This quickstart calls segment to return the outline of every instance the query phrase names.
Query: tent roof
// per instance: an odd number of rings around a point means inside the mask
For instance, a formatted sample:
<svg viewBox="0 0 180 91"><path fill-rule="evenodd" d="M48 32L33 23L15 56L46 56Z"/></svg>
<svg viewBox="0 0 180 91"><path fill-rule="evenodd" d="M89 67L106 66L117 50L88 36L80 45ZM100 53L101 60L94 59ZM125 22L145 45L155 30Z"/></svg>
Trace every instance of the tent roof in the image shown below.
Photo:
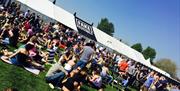
<svg viewBox="0 0 180 91"><path fill-rule="evenodd" d="M60 22L65 25L66 25L70 28L76 30L77 30L74 18L74 15L57 6L55 5L51 2L47 0L16 0L24 4L37 11L40 13L41 13L51 18L56 20L56 21Z"/></svg>
<svg viewBox="0 0 180 91"><path fill-rule="evenodd" d="M59 7L55 5L51 2L47 0L16 0L18 1L37 11L40 13L45 15L55 20L60 22L65 25L74 30L77 31L77 28L75 23L75 19L74 15ZM147 66L150 67L155 70L165 75L167 74L167 73L154 66L151 65L149 61L145 60L142 54L139 52L135 50L123 43L113 37L112 37L105 33L95 27L93 27L94 33L97 40L97 41L106 46L124 55L125 55L130 58ZM170 77L169 73L168 76Z"/></svg>

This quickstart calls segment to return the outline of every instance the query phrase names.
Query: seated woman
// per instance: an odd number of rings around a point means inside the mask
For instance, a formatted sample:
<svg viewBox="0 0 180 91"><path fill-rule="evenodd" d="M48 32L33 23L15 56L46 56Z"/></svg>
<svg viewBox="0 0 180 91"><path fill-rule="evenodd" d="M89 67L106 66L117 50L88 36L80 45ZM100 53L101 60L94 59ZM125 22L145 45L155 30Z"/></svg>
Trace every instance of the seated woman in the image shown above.
<svg viewBox="0 0 180 91"><path fill-rule="evenodd" d="M32 66L38 69L43 69L43 67L41 67L41 65L35 62L33 62L29 56L29 52L34 46L30 44L26 44L28 45L25 45L25 48L21 48L17 50L14 54L11 55L6 58L1 59L3 60L3 61L8 63L17 65L27 67L32 67Z"/></svg>
<svg viewBox="0 0 180 91"><path fill-rule="evenodd" d="M69 61L71 58L72 60L73 54L71 50L67 50L60 58L58 62L59 63L63 65Z"/></svg>
<svg viewBox="0 0 180 91"><path fill-rule="evenodd" d="M75 64L75 61L78 60L76 56L74 55L72 59L67 62L64 67L65 70L69 73L70 73L72 69Z"/></svg>
<svg viewBox="0 0 180 91"><path fill-rule="evenodd" d="M48 52L42 52L42 54L43 54L45 58L44 59L46 63L49 62L50 63L54 63L54 56L55 58L56 51L53 45L51 44L53 43L49 44L47 51Z"/></svg>
<svg viewBox="0 0 180 91"><path fill-rule="evenodd" d="M0 52L1 59L7 59L11 54L12 56L13 52L9 52L6 48L2 48Z"/></svg>
<svg viewBox="0 0 180 91"><path fill-rule="evenodd" d="M99 90L100 91L102 91L102 77L100 75L100 71L98 70L94 71L93 70L93 75L89 77L89 81L92 87Z"/></svg>
<svg viewBox="0 0 180 91"><path fill-rule="evenodd" d="M0 35L0 39L3 39L1 40L0 41L1 43L6 45L9 44L10 44L9 38L13 36L13 34L11 30L11 25L9 24L5 24L3 28L2 27L2 31Z"/></svg>
<svg viewBox="0 0 180 91"><path fill-rule="evenodd" d="M41 47L38 45L37 38L36 36L32 36L28 42L26 43L29 44L30 44L34 46L35 47L30 50L29 51L29 56L36 62L40 64L42 64L46 63L42 61L43 55L41 55L38 49L39 48Z"/></svg>

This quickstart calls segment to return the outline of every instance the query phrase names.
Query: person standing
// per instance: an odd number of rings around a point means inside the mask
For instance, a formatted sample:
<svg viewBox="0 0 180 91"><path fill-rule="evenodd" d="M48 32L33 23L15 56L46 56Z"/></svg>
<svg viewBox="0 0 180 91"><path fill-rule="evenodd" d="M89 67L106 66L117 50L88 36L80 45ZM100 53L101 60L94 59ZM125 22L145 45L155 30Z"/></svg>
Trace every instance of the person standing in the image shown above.
<svg viewBox="0 0 180 91"><path fill-rule="evenodd" d="M148 91L151 85L154 81L155 80L154 77L155 72L153 70L149 75L149 76L145 82L144 82L143 86L142 86L140 91Z"/></svg>
<svg viewBox="0 0 180 91"><path fill-rule="evenodd" d="M78 61L74 67L74 69L77 69L79 66L81 69L85 67L88 62L92 59L92 55L96 52L94 51L95 43L93 42L90 43L87 43L85 47L84 45L84 47L81 51L80 53L81 57L80 55L80 60Z"/></svg>

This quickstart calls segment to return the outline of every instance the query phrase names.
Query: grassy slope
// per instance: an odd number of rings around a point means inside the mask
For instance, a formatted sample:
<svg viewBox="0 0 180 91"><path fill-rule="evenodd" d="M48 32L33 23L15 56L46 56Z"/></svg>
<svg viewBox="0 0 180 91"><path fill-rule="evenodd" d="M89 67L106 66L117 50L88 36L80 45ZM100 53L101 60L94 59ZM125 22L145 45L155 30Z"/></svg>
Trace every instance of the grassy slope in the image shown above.
<svg viewBox="0 0 180 91"><path fill-rule="evenodd" d="M22 68L12 65L7 64L3 62L0 59L0 91L2 91L6 88L15 88L19 90L20 91L60 91L56 89L54 90L52 90L47 83L46 83L44 78L46 73L50 67L46 66L46 68L45 72L41 72L39 75L35 75L27 71ZM82 89L84 91L96 91L96 90L92 88L87 86L83 86ZM106 86L105 91L117 91L116 89L111 87L112 86ZM10 47L10 49L12 52L15 48ZM137 90L131 89L132 91L136 91ZM0 48L1 50L1 45Z"/></svg>
<svg viewBox="0 0 180 91"><path fill-rule="evenodd" d="M1 62L0 63L0 71L1 69L0 78L0 91L1 91L6 88L10 87L11 88L16 88L21 91L43 91L41 90L46 91L51 91L51 90L47 84L45 83L44 78L45 73L44 72L37 76L33 75L32 73L28 72L22 68L16 67L18 66L11 65Z"/></svg>
<svg viewBox="0 0 180 91"><path fill-rule="evenodd" d="M22 68L12 65L7 64L1 61L0 62L0 91L1 91L6 88L16 88L20 91L56 91L58 90L53 90L49 88L48 84L45 82L44 78L47 71L43 72L42 72L37 76L27 71ZM83 86L83 90L88 91L96 91L95 89L85 86ZM109 86L106 86L108 87L104 90L107 91L115 91L115 89L114 89Z"/></svg>

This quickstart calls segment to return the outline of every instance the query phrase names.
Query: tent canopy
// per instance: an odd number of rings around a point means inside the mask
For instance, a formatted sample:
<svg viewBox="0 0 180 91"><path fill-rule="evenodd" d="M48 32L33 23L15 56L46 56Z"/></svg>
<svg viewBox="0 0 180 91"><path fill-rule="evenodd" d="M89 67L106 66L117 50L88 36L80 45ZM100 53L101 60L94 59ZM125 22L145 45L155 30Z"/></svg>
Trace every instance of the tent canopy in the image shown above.
<svg viewBox="0 0 180 91"><path fill-rule="evenodd" d="M35 10L44 15L48 16L48 17L53 19L57 21L62 23L63 24L76 31L78 31L77 27L76 26L75 17L74 15L59 7L55 5L51 2L47 0L16 0L27 6ZM164 71L156 67L151 65L149 61L145 60L145 59L141 53L135 50L123 43L113 37L112 37L93 26L94 34L98 42L114 50L115 50L120 53L138 62L142 63L142 64L151 68L167 76L168 77L170 77L170 75Z"/></svg>
<svg viewBox="0 0 180 91"><path fill-rule="evenodd" d="M57 6L55 5L51 2L47 0L16 0L18 1L37 11L42 14L47 16L59 22L60 22L65 25L72 29L77 31L76 24L75 25L74 15Z"/></svg>

